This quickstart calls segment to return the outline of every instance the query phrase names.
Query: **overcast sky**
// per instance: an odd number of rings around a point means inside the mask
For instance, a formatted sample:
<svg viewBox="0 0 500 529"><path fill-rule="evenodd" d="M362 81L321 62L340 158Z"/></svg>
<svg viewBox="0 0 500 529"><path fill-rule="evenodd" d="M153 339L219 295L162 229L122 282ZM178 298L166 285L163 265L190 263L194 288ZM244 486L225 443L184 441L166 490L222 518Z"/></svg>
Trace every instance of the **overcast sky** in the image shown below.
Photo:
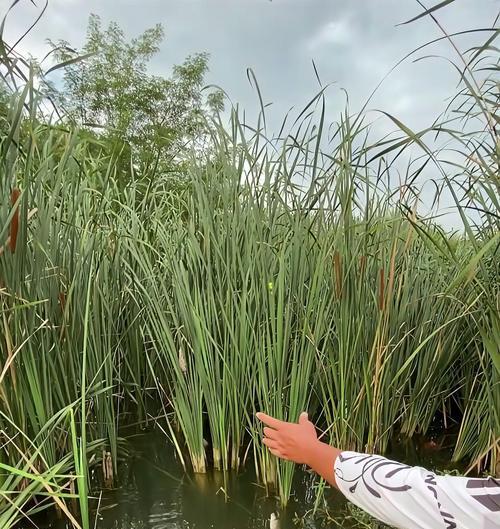
<svg viewBox="0 0 500 529"><path fill-rule="evenodd" d="M210 73L206 81L222 86L233 100L250 110L256 107L256 97L247 80L246 68L254 69L266 102L273 103L272 115L277 121L289 107L303 105L319 90L311 60L316 62L323 84L335 83L329 93L328 101L333 108L342 108L344 100L340 88L345 88L350 95L353 110L360 105L391 67L409 51L439 35L439 31L429 19L421 20L406 26L395 27L423 10L415 0L64 0L49 0L49 6L43 19L24 42L23 49L39 57L46 51L45 39L66 39L76 48L83 43L89 13L99 14L104 22L117 21L131 38L160 21L166 30L166 38L157 57L153 60L152 69L158 73L168 73L172 65L180 62L189 54L203 50L210 54ZM443 106L444 100L455 92L456 72L442 60L435 59L402 65L387 79L370 106L397 114L414 127L425 126ZM491 25L500 5L500 0L458 0L438 13L448 32ZM6 26L6 38L11 41L24 32L43 4L43 0L36 0L37 8L28 0L20 0L9 16ZM425 53L450 55L448 44L429 48ZM3 13L13 0L0 0ZM426 0L429 7L438 0Z"/></svg>
<svg viewBox="0 0 500 529"><path fill-rule="evenodd" d="M423 10L414 0L50 0L44 18L23 43L22 50L39 57L46 51L45 39L65 39L76 48L83 44L89 13L99 14L105 23L117 21L131 38L160 21L166 30L166 39L151 66L153 72L168 74L173 64L181 62L188 54L206 50L210 55L210 71L206 82L222 86L233 102L238 102L251 113L257 109L257 96L247 80L246 68L253 68L266 103L272 103L268 119L276 126L290 107L302 108L319 89L312 65L314 59L323 84L334 83L328 94L329 115L333 117L344 105L345 98L340 88L347 89L353 110L358 109L372 90L398 60L421 44L441 35L438 28L427 18L408 25L396 27ZM396 115L414 129L429 125L446 104L446 100L455 93L457 74L444 60L435 58L415 63L408 61L391 74L370 104L370 108L383 109ZM491 27L500 6L500 0L458 0L438 12L439 18L448 32ZM6 24L6 39L11 42L24 32L43 4L43 0L35 0L39 7L34 7L29 0L20 0L10 14ZM448 44L444 43L420 53L453 56ZM0 0L3 13L13 0ZM479 40L459 41L464 47ZM426 0L429 7L439 0Z"/></svg>

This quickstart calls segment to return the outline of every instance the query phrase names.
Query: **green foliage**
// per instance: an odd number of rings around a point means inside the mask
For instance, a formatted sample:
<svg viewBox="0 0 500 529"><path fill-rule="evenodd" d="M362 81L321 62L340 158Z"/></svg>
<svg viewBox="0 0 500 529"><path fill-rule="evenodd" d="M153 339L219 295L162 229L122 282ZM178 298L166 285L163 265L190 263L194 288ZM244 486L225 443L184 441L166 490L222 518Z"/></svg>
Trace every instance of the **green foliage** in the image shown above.
<svg viewBox="0 0 500 529"><path fill-rule="evenodd" d="M89 20L86 42L81 51L82 60L73 61L78 55L67 42L52 43L55 57L64 67L64 87L59 94L60 103L74 122L93 131L108 144L124 174L130 174L132 158L138 174L144 174L154 168L156 174L182 173L185 156L193 141L202 142L207 128L206 116L212 111L221 108L222 100L220 92L214 92L205 97L202 90L208 66L208 55L203 53L189 57L180 65L174 66L170 79L149 73L149 62L159 50L164 36L163 28L159 24L128 42L122 29L115 22L103 29L99 16L92 15Z"/></svg>
<svg viewBox="0 0 500 529"><path fill-rule="evenodd" d="M445 294L454 296L462 305L468 328L464 329L462 339L472 346L470 359L460 366L459 374L464 380L458 403L463 414L454 456L456 461L468 456L472 461L470 469L485 467L493 474L500 471L500 202L500 163L499 150L500 140L498 127L500 107L499 88L497 80L500 69L495 42L500 34L499 29L492 29L484 42L462 53L456 44L452 35L448 35L433 16L434 21L457 54L458 59L455 67L460 74L460 90L452 100L445 114L430 129L414 132L393 116L389 116L403 134L406 147L416 145L421 149L425 158L433 163L442 176L440 192L448 192L451 196L464 227L464 243L458 246L436 235L436 231L427 227L421 229L421 235L436 256L448 266L455 267L455 277L445 290ZM435 152L427 143L429 134L434 132L446 138L449 144L446 150ZM383 150L384 156L400 148L401 143L397 140L394 145ZM447 162L445 154L448 148L454 158L452 162ZM451 2L443 2L430 10L440 9ZM464 254L464 244L469 249Z"/></svg>
<svg viewBox="0 0 500 529"><path fill-rule="evenodd" d="M365 115L353 116L347 108L325 142L324 96L320 93L300 115L288 135L271 141L260 127L245 127L234 110L228 127L201 125L203 111L185 112L199 96L196 84L207 64L202 56L176 68L168 90L178 108L179 135L164 144L181 165L191 185L172 187L167 161L148 163L158 139L141 132L162 92L143 92L155 101L134 102L118 96L128 85L120 70L148 79L146 65L162 34L157 27L129 44L114 24L105 32L94 18L89 35L90 65L68 62L67 81L86 98L80 114L69 104L81 126L91 117L103 128L100 133L41 122L33 75L1 108L8 126L0 135L0 331L0 496L0 526L7 528L45 508L57 506L77 529L91 527L88 490L114 480L122 451L118 429L131 418L160 427L174 443L183 466L201 473L211 466L225 470L240 468L252 452L259 481L285 505L291 494L294 466L274 460L262 447L254 413L260 409L292 421L306 407L328 440L344 448L385 452L394 434L425 433L437 414L460 425L454 456L493 473L500 458L499 300L498 109L495 80L464 77L463 102L458 101L459 121L414 132L394 117L388 116L402 133L393 143L366 135ZM417 146L434 164L454 198L465 227L464 233L451 236L432 221L417 218L414 204L404 201L421 169L410 164L406 192L397 195L380 184L397 171L393 162L410 146ZM430 133L449 134L463 157L454 173L423 140ZM196 139L199 127L207 133L211 149L183 149L180 137ZM123 186L124 163L137 160L146 182L133 178ZM103 81L106 66L114 67L116 86ZM457 126L468 118L480 123L477 131ZM92 84L80 83L78 75L91 71ZM478 50L483 54L494 49L491 39ZM109 144L121 155L108 156ZM479 214L474 224L467 207ZM482 67L466 59L467 68Z"/></svg>

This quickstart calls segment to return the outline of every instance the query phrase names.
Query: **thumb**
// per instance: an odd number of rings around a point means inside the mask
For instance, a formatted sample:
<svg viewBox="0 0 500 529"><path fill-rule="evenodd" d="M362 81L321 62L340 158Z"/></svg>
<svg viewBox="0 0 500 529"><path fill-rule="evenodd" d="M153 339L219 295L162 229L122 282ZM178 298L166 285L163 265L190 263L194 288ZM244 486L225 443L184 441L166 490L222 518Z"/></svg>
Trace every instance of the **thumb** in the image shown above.
<svg viewBox="0 0 500 529"><path fill-rule="evenodd" d="M308 414L307 412L302 412L299 417L299 419L298 423L302 425L303 424L309 423Z"/></svg>

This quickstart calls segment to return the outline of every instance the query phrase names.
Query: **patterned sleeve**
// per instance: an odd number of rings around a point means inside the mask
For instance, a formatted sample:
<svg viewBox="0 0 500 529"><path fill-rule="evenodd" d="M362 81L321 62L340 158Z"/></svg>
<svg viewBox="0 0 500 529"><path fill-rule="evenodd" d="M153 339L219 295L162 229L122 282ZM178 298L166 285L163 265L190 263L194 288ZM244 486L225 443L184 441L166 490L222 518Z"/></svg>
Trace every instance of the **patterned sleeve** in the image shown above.
<svg viewBox="0 0 500 529"><path fill-rule="evenodd" d="M451 476L438 476L420 467L411 467L379 456L349 452L342 452L335 461L335 473L337 485L346 498L362 509L386 524L402 529L500 529L500 481L492 478L476 479Z"/></svg>

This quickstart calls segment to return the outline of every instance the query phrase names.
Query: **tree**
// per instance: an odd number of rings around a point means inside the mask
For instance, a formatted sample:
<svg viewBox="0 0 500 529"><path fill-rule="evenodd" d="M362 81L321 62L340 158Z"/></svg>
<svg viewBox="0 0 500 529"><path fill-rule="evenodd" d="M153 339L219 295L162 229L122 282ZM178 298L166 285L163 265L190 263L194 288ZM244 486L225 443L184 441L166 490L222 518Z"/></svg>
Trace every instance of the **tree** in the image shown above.
<svg viewBox="0 0 500 529"><path fill-rule="evenodd" d="M109 141L113 151L122 159L123 170L128 171L131 155L139 172L146 173L152 168L162 171L179 172L187 146L206 133L207 114L222 109L222 96L218 93L212 93L205 97L202 90L208 66L208 54L202 53L190 56L180 65L175 66L170 78L148 74L148 63L159 50L164 34L162 26L157 25L128 42L123 31L116 23L112 23L104 30L99 16L90 15L86 43L79 52L71 48L68 42L62 41L52 44L57 61L65 63L64 72L64 86L58 96L69 117L81 126L92 130ZM84 60L75 60L78 55L84 55Z"/></svg>

